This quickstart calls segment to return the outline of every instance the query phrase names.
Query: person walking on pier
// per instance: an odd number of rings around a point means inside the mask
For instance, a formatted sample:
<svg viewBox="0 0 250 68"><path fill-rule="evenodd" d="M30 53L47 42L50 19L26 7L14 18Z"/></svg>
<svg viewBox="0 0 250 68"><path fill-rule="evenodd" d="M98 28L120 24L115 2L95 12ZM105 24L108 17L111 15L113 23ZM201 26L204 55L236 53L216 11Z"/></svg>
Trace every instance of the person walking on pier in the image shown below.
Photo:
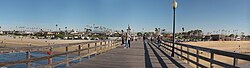
<svg viewBox="0 0 250 68"><path fill-rule="evenodd" d="M125 33L125 41L126 39L125 44L125 48L129 48L130 46L130 35L127 33Z"/></svg>
<svg viewBox="0 0 250 68"><path fill-rule="evenodd" d="M150 40L153 41L153 35L154 34L150 33Z"/></svg>
<svg viewBox="0 0 250 68"><path fill-rule="evenodd" d="M125 38L124 32L125 31L121 30L122 34L121 35L122 44L120 45L124 45L124 36Z"/></svg>
<svg viewBox="0 0 250 68"><path fill-rule="evenodd" d="M127 37L128 47L129 49L131 45L130 44L131 37L129 33L127 33Z"/></svg>
<svg viewBox="0 0 250 68"><path fill-rule="evenodd" d="M159 34L157 37L158 47L160 47L161 43L161 36Z"/></svg>
<svg viewBox="0 0 250 68"><path fill-rule="evenodd" d="M127 48L128 46L127 37L128 39L127 34L126 32L124 35L124 44L125 42L124 48Z"/></svg>
<svg viewBox="0 0 250 68"><path fill-rule="evenodd" d="M146 34L143 34L143 42L145 46L146 44Z"/></svg>

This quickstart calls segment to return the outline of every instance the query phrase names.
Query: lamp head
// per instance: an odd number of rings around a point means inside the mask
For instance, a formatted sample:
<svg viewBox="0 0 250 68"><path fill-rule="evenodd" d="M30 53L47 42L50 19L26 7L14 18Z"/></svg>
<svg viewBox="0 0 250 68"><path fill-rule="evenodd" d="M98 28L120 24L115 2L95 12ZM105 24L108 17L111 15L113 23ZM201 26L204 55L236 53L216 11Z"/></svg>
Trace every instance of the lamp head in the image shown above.
<svg viewBox="0 0 250 68"><path fill-rule="evenodd" d="M174 10L175 9L177 8L177 4L176 0L174 0L172 5Z"/></svg>

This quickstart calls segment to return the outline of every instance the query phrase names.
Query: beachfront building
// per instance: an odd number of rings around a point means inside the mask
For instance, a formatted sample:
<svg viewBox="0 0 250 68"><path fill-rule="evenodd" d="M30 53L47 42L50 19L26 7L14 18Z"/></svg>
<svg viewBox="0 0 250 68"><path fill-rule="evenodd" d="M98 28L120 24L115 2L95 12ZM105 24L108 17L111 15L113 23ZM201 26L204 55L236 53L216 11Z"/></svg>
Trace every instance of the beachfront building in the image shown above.
<svg viewBox="0 0 250 68"><path fill-rule="evenodd" d="M217 34L211 35L212 38L210 39L213 41L225 41L226 39L225 35Z"/></svg>
<svg viewBox="0 0 250 68"><path fill-rule="evenodd" d="M4 34L3 31L0 31L0 35L3 35Z"/></svg>
<svg viewBox="0 0 250 68"><path fill-rule="evenodd" d="M204 35L206 36L203 36L202 40L205 41L211 41L212 39L213 38L209 35Z"/></svg>

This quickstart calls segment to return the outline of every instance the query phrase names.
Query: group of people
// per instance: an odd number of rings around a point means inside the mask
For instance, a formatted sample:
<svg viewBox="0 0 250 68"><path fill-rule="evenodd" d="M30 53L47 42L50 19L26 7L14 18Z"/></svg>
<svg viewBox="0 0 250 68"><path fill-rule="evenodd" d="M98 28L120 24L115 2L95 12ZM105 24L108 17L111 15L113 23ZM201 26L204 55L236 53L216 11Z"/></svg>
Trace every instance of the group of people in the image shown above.
<svg viewBox="0 0 250 68"><path fill-rule="evenodd" d="M122 43L123 46L124 44L124 48L130 48L131 43L130 45L131 36L127 31L126 33L122 30L121 29L122 33L122 37L121 35Z"/></svg>
<svg viewBox="0 0 250 68"><path fill-rule="evenodd" d="M157 47L160 47L161 45L162 40L162 36L160 34L158 35L157 35L156 39L157 43ZM143 39L144 45L146 45L146 41L147 37L146 34L143 34ZM154 38L153 35L150 35L150 40L153 41L155 40L152 38Z"/></svg>
<svg viewBox="0 0 250 68"><path fill-rule="evenodd" d="M130 42L132 39L132 38L129 32L125 32L122 30L121 29L122 33L121 37L122 41L122 45L124 45L124 48L130 48L131 45ZM161 46L162 38L160 34L159 34L155 37L154 38L156 42L157 40L157 47L160 47ZM146 34L143 34L143 38L144 46L146 44L146 40L147 38ZM153 41L153 35L150 35L151 41Z"/></svg>

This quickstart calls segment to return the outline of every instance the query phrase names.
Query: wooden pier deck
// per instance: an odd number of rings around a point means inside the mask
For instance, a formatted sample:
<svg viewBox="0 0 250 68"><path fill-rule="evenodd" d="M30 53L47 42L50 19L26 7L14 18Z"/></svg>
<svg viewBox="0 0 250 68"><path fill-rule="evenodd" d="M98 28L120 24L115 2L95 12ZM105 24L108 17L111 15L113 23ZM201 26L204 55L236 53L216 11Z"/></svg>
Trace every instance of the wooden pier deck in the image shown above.
<svg viewBox="0 0 250 68"><path fill-rule="evenodd" d="M148 43L145 45L144 45L142 40L137 40L139 41L131 41L131 48L127 48L126 50L123 46L120 46L103 54L97 56L88 60L82 62L68 67L69 68L185 68L191 68L191 66L190 65L183 62L181 60L174 57L170 57L170 53L166 52L166 51L156 47L156 46L150 43Z"/></svg>

